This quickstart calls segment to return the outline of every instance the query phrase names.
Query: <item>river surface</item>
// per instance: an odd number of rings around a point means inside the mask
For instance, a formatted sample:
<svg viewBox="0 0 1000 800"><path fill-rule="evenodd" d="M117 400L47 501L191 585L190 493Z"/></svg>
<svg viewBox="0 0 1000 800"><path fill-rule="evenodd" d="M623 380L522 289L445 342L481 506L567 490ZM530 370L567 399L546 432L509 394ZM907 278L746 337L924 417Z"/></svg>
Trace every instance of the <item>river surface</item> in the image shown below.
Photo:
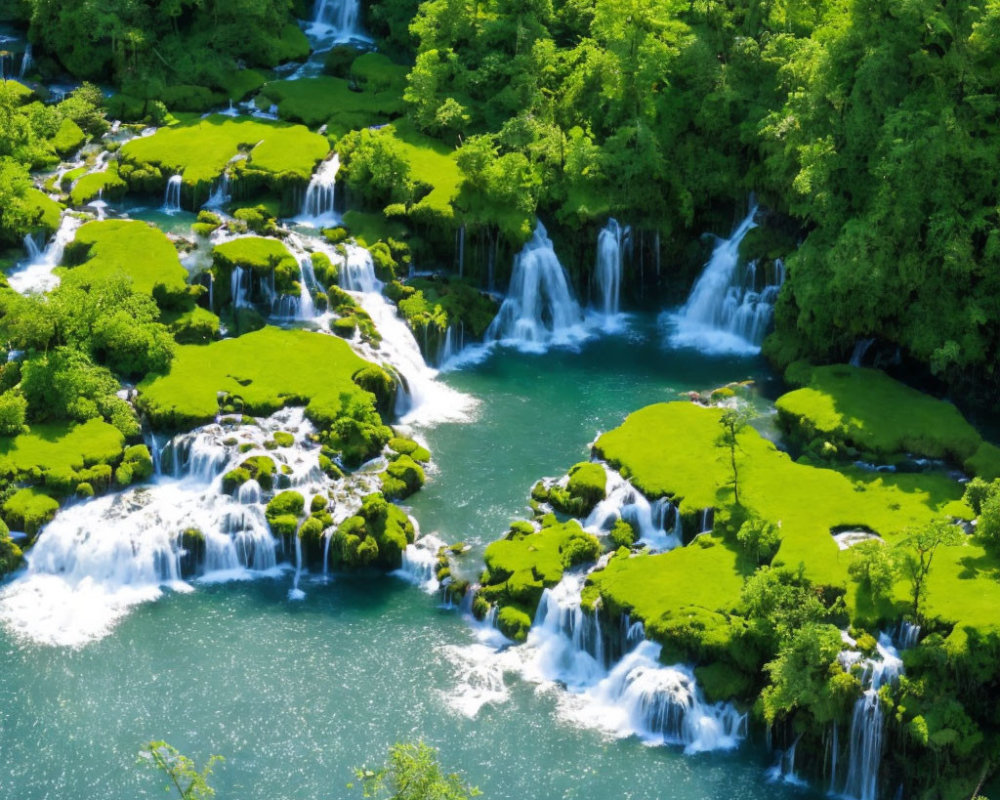
<svg viewBox="0 0 1000 800"><path fill-rule="evenodd" d="M328 583L305 577L305 600L288 601L291 575L200 587L134 609L108 637L74 650L21 642L0 629L0 799L99 798L110 800L163 796L161 779L134 763L143 742L163 738L200 762L213 753L226 757L213 778L219 797L246 800L333 800L361 795L348 787L354 766L380 763L391 743L421 739L439 748L445 768L462 772L490 798L578 798L584 800L802 797L802 790L766 782L767 755L750 743L734 753L683 754L678 748L645 746L636 739L615 739L566 721L559 711L561 689L535 686L508 672L498 702L484 705L473 717L464 697L470 667L463 655L481 647L475 629L458 611L441 608L438 599L394 576L336 576ZM500 536L510 521L523 515L530 485L543 475L557 475L588 454L588 443L638 407L736 379L768 377L763 362L751 359L716 359L661 347L662 333L651 318L634 318L625 335L593 339L577 351L559 350L535 356L502 349L481 363L444 375L445 382L479 400L473 420L416 431L431 446L435 460L426 488L412 499L412 511L424 531L473 544L463 570L475 574L482 546Z"/></svg>

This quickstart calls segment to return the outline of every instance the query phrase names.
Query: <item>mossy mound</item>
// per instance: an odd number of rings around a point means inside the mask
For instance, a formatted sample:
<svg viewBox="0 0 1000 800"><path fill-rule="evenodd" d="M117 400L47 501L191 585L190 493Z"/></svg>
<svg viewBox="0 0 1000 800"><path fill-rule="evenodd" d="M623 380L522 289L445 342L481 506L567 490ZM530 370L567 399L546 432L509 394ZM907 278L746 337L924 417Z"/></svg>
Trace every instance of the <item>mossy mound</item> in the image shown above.
<svg viewBox="0 0 1000 800"><path fill-rule="evenodd" d="M607 477L604 467L600 464L591 462L580 462L570 469L566 487L555 485L548 490L548 501L558 510L577 517L584 517L605 497Z"/></svg>
<svg viewBox="0 0 1000 800"><path fill-rule="evenodd" d="M395 436L387 443L390 450L397 454L410 456L415 461L427 464L431 459L431 455L429 451L414 440L404 437Z"/></svg>
<svg viewBox="0 0 1000 800"><path fill-rule="evenodd" d="M240 400L246 414L267 415L287 405L305 405L310 418L321 425L329 424L338 417L345 402L352 401L373 409L374 398L353 382L353 376L368 364L353 352L347 344L335 337L299 330L284 330L268 327L240 337L213 342L207 345L179 345L168 375L143 380L139 387L139 405L149 416L151 424L158 429L185 429L209 422L218 414L220 393Z"/></svg>
<svg viewBox="0 0 1000 800"><path fill-rule="evenodd" d="M486 569L481 578L481 596L489 602L498 603L501 607L512 606L528 617L528 626L544 589L555 585L562 579L565 569L596 560L601 551L600 543L594 536L585 532L575 519L559 524L551 514L537 531L527 522L514 522L505 538L488 546L484 554ZM524 637L511 637L520 640Z"/></svg>
<svg viewBox="0 0 1000 800"><path fill-rule="evenodd" d="M256 119L237 119L216 115L188 124L160 129L155 135L131 140L121 148L119 173L132 190L153 193L162 193L168 179L175 174L183 175L183 198L186 207L198 207L208 198L213 183L229 165L235 183L248 191L259 187L272 191L306 184L316 166L330 152L327 140L302 126ZM238 155L246 155L245 159L233 162Z"/></svg>
<svg viewBox="0 0 1000 800"><path fill-rule="evenodd" d="M23 531L33 537L43 526L53 519L59 507L59 501L37 488L25 488L17 491L4 503L2 509L4 519L11 528Z"/></svg>
<svg viewBox="0 0 1000 800"><path fill-rule="evenodd" d="M125 449L122 461L115 471L115 482L118 486L123 487L149 479L154 474L154 467L150 453L146 445L137 445Z"/></svg>
<svg viewBox="0 0 1000 800"><path fill-rule="evenodd" d="M183 344L203 344L213 341L219 333L220 321L219 317L207 309L197 306L192 309L180 312L165 312L160 319L168 328L178 343Z"/></svg>
<svg viewBox="0 0 1000 800"><path fill-rule="evenodd" d="M30 210L32 218L29 228L30 232L38 232L48 235L53 233L60 227L62 207L43 192L33 187L26 191L24 200L26 205Z"/></svg>
<svg viewBox="0 0 1000 800"><path fill-rule="evenodd" d="M408 455L403 454L391 461L384 472L380 476L382 484L382 492L388 498L393 500L404 499L417 491L424 485L425 479L424 471L418 463Z"/></svg>
<svg viewBox="0 0 1000 800"><path fill-rule="evenodd" d="M339 564L349 568L369 566L375 566L387 569L396 569L401 565L403 552L407 545L414 541L415 531L412 523L404 512L380 494L373 494L365 497L357 515L350 517L339 525L333 536L333 556Z"/></svg>
<svg viewBox="0 0 1000 800"><path fill-rule="evenodd" d="M347 79L323 76L292 81L277 81L264 85L260 95L266 105L275 104L280 118L314 127L326 125L328 136L340 137L349 131L387 123L405 113L405 104L402 99L401 89L393 86L386 87L377 81L368 82L361 91L356 91Z"/></svg>
<svg viewBox="0 0 1000 800"><path fill-rule="evenodd" d="M130 278L136 290L152 294L155 286L162 284L167 293L185 293L187 272L181 264L175 248L168 238L157 228L144 222L131 220L106 220L87 223L78 230L74 240L66 249L66 263L71 270L83 280L94 281L122 274Z"/></svg>
<svg viewBox="0 0 1000 800"><path fill-rule="evenodd" d="M118 175L117 165L110 165L106 171L88 173L80 177L73 186L69 194L70 203L74 206L82 206L100 196L106 200L118 200L126 193L127 183Z"/></svg>
<svg viewBox="0 0 1000 800"><path fill-rule="evenodd" d="M64 118L51 142L55 152L61 156L67 156L76 152L86 141L87 137L83 130L72 119Z"/></svg>
<svg viewBox="0 0 1000 800"><path fill-rule="evenodd" d="M296 534L299 526L299 519L304 515L305 502L304 497L297 491L288 490L280 493L270 500L267 505L265 514L274 536L290 536Z"/></svg>
<svg viewBox="0 0 1000 800"><path fill-rule="evenodd" d="M111 466L121 458L125 439L118 429L102 420L94 419L84 423L36 424L26 433L13 437L0 437L0 477L5 481L23 481L44 485L50 494L65 495L72 493L80 482L87 482L102 490L108 488L112 473Z"/></svg>
<svg viewBox="0 0 1000 800"><path fill-rule="evenodd" d="M981 447L982 438L953 405L912 389L877 370L843 365L791 370L791 375L808 382L804 387L783 395L776 403L781 427L798 443L806 447L816 441L829 442L839 449L870 454L883 459L906 453L927 458L947 458L960 465L970 461Z"/></svg>
<svg viewBox="0 0 1000 800"><path fill-rule="evenodd" d="M299 294L298 280L300 276L298 263L281 240L252 236L247 236L223 243L213 248L213 267L214 279L219 285L228 286L232 271L237 267L251 271L259 277L269 277L272 273L274 290L283 293Z"/></svg>

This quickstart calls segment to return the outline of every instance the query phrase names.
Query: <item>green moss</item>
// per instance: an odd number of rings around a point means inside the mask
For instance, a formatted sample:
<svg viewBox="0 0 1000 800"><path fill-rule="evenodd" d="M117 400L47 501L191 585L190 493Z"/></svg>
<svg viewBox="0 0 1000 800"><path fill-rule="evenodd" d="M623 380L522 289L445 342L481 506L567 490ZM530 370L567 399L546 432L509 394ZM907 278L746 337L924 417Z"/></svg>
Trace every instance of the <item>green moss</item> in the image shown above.
<svg viewBox="0 0 1000 800"><path fill-rule="evenodd" d="M247 153L246 160L233 165L237 181L243 178L252 183L259 182L276 189L287 178L306 183L314 168L330 152L327 140L303 127L263 120L212 116L190 124L161 129L154 135L130 140L120 151L120 174L133 188L148 192L162 191L169 176L181 173L186 190L193 194L195 208L207 199L212 183L238 154Z"/></svg>
<svg viewBox="0 0 1000 800"><path fill-rule="evenodd" d="M293 434L282 431L276 431L273 435L273 440L277 446L285 448L293 446L295 440Z"/></svg>
<svg viewBox="0 0 1000 800"><path fill-rule="evenodd" d="M571 468L567 485L565 489L559 486L553 486L549 491L549 500L555 508L573 516L584 517L605 497L606 485L606 472L601 464L589 462L581 462Z"/></svg>
<svg viewBox="0 0 1000 800"><path fill-rule="evenodd" d="M197 306L187 311L164 313L161 319L168 327L177 342L181 344L203 344L213 341L218 335L220 322L219 317L207 309Z"/></svg>
<svg viewBox="0 0 1000 800"><path fill-rule="evenodd" d="M365 496L358 514L343 521L332 536L336 560L347 567L378 566L388 569L398 568L401 563L403 552L408 544L414 541L415 532L412 523L403 511L379 494Z"/></svg>
<svg viewBox="0 0 1000 800"><path fill-rule="evenodd" d="M273 487L276 467L274 460L267 456L261 455L252 456L243 461L240 467L248 472L248 477L256 480L261 487L266 491L270 491Z"/></svg>
<svg viewBox="0 0 1000 800"><path fill-rule="evenodd" d="M305 405L310 418L322 425L331 423L339 415L344 398L354 398L370 407L374 399L358 387L352 378L366 363L343 342L335 337L299 330L281 330L269 327L237 338L218 341L204 346L184 345L178 347L168 375L145 380L139 386L139 403L155 427L173 429L189 428L212 421L219 409L219 392L239 397L248 413L262 415L271 413L287 405Z"/></svg>
<svg viewBox="0 0 1000 800"><path fill-rule="evenodd" d="M181 264L173 244L159 229L145 222L129 220L106 220L87 223L79 229L73 242L66 249L66 259L71 269L85 280L94 281L121 274L130 278L136 290L152 294L155 285L163 284L169 292L185 292L187 272Z"/></svg>
<svg viewBox="0 0 1000 800"><path fill-rule="evenodd" d="M820 437L838 446L843 444L884 457L905 453L932 458L949 458L960 464L973 457L981 446L981 437L954 406L908 387L877 370L841 365L814 368L810 371L807 386L784 395L777 402L780 424L801 443Z"/></svg>
<svg viewBox="0 0 1000 800"><path fill-rule="evenodd" d="M283 242L277 239L257 237L244 237L224 243L213 248L213 257L216 262L224 264L229 268L240 267L261 272L268 272L287 267L293 268L298 275L298 264Z"/></svg>
<svg viewBox="0 0 1000 800"><path fill-rule="evenodd" d="M504 635L516 642L521 642L525 641L532 622L530 614L522 608L515 605L506 605L499 610L497 617L497 627Z"/></svg>
<svg viewBox="0 0 1000 800"><path fill-rule="evenodd" d="M74 206L82 206L101 195L107 200L118 199L125 194L128 185L120 177L116 168L113 164L106 171L88 173L79 179L73 187L70 193L70 203Z"/></svg>
<svg viewBox="0 0 1000 800"><path fill-rule="evenodd" d="M58 500L35 488L23 488L14 493L3 505L3 517L13 529L23 531L32 536L38 532L41 527L53 519L59 506Z"/></svg>
<svg viewBox="0 0 1000 800"><path fill-rule="evenodd" d="M32 219L31 230L44 232L48 234L52 233L58 229L61 219L62 207L43 192L32 187L25 194L25 203L31 210Z"/></svg>
<svg viewBox="0 0 1000 800"><path fill-rule="evenodd" d="M266 514L268 518L286 515L291 515L297 517L302 516L304 512L305 503L303 495L296 491L288 490L280 493L273 498L267 505L266 510Z"/></svg>
<svg viewBox="0 0 1000 800"><path fill-rule="evenodd" d="M64 117L52 141L52 145L54 149L59 155L66 156L76 152L84 143L87 137L83 130L72 120Z"/></svg>
<svg viewBox="0 0 1000 800"><path fill-rule="evenodd" d="M76 477L80 472L93 465L108 464L117 460L122 452L124 438L117 428L99 419L94 419L82 424L64 423L33 425L29 432L13 437L0 437L0 475L10 480L17 479L60 483L59 488L70 492L76 483L87 478Z"/></svg>
<svg viewBox="0 0 1000 800"><path fill-rule="evenodd" d="M385 471L381 474L383 493L390 499L402 499L409 496L419 490L425 482L425 475L423 469L409 455L402 455L389 463Z"/></svg>
<svg viewBox="0 0 1000 800"><path fill-rule="evenodd" d="M369 90L353 91L350 82L342 78L323 76L292 81L275 81L264 86L260 94L276 106L282 119L317 127L326 123L329 136L339 137L352 130L383 124L403 114L406 108L398 88L380 89L374 82Z"/></svg>
<svg viewBox="0 0 1000 800"><path fill-rule="evenodd" d="M21 564L23 557L21 549L9 537L8 532L5 525L4 529L0 531L0 577L1 577L15 570Z"/></svg>
<svg viewBox="0 0 1000 800"><path fill-rule="evenodd" d="M633 526L624 520L618 518L615 522L609 534L609 536L615 548L624 547L629 547L635 543L639 537Z"/></svg>
<svg viewBox="0 0 1000 800"><path fill-rule="evenodd" d="M379 241L387 241L391 239L402 240L406 235L407 229L405 224L379 213L368 213L356 210L348 210L343 216L343 221L346 228L355 239L363 246L367 246Z"/></svg>
<svg viewBox="0 0 1000 800"><path fill-rule="evenodd" d="M248 470L242 467L238 467L225 473L223 477L223 492L231 495L245 483L252 478Z"/></svg>
<svg viewBox="0 0 1000 800"><path fill-rule="evenodd" d="M428 463L431 459L431 453L412 439L397 436L392 438L388 443L388 447L395 453L409 456L415 461L424 463Z"/></svg>

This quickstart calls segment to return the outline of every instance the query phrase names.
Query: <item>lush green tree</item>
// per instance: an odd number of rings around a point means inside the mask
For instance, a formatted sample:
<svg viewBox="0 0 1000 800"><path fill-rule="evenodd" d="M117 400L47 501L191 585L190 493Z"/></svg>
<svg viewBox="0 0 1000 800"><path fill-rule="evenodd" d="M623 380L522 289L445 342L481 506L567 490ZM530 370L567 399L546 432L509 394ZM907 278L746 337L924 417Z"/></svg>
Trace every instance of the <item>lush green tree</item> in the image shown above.
<svg viewBox="0 0 1000 800"><path fill-rule="evenodd" d="M743 522L737 533L737 540L746 555L756 564L770 563L779 548L781 540L778 526L758 516L752 516Z"/></svg>
<svg viewBox="0 0 1000 800"><path fill-rule="evenodd" d="M737 460L737 451L741 449L739 443L739 434L747 427L754 416L754 411L751 405L739 401L737 404L724 410L719 419L721 430L717 443L728 451L731 473L735 504L740 505L739 492L739 470Z"/></svg>
<svg viewBox="0 0 1000 800"><path fill-rule="evenodd" d="M166 777L169 781L165 788L166 793L175 791L181 800L211 800L215 795L215 790L207 783L213 772L215 764L224 760L221 756L213 755L200 770L192 759L182 754L174 747L163 741L151 741L140 751L138 763L151 767Z"/></svg>
<svg viewBox="0 0 1000 800"><path fill-rule="evenodd" d="M937 520L910 532L896 545L901 554L902 570L911 585L912 611L915 619L923 621L922 609L927 597L927 580L937 549L943 546L957 546L963 542L963 534L957 526L946 520Z"/></svg>
<svg viewBox="0 0 1000 800"><path fill-rule="evenodd" d="M877 603L891 598L893 586L896 578L898 565L895 551L879 540L870 540L859 544L851 548L853 559L848 567L849 575L868 591L873 601Z"/></svg>
<svg viewBox="0 0 1000 800"><path fill-rule="evenodd" d="M466 800L481 794L477 788L469 786L458 774L443 772L435 749L422 742L405 744L397 744L390 747L388 761L379 769L363 768L355 770L364 798L384 798L388 800Z"/></svg>

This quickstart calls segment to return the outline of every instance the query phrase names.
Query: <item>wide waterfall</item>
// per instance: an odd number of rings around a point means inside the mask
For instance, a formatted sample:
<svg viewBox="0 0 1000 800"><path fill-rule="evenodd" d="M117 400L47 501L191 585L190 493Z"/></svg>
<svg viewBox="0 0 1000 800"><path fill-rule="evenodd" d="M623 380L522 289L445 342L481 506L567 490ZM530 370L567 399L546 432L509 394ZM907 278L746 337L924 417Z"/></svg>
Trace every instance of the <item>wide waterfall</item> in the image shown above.
<svg viewBox="0 0 1000 800"><path fill-rule="evenodd" d="M754 206L729 238L718 241L708 262L695 284L687 301L677 314L670 317L673 327L669 341L675 347L694 347L705 352L747 354L757 353L772 320L774 304L784 279L784 264L779 260L775 260L773 270L759 270L755 261L740 270L739 247L747 233L756 226L755 219L758 207Z"/></svg>
<svg viewBox="0 0 1000 800"><path fill-rule="evenodd" d="M360 0L315 0L314 15L309 30L312 34L326 38L332 37L336 41L347 41L353 38L358 38L362 36L359 24L361 7Z"/></svg>
<svg viewBox="0 0 1000 800"><path fill-rule="evenodd" d="M267 455L282 466L282 483L304 494L307 505L314 495L338 494L332 510L337 521L358 507L361 496L375 488L374 474L358 472L341 487L334 487L318 466L317 445L308 438L315 431L300 409L288 409L250 425L209 425L165 442L152 438L151 448L158 473L152 483L66 507L42 531L27 557L28 569L0 593L0 621L23 636L42 642L75 646L103 636L135 605L158 598L166 588L188 592L190 575L209 582L275 574L283 544L271 535L264 513L265 499L259 485L241 487L237 497L223 493L222 476L253 455ZM264 444L279 430L292 432L296 440L293 447L268 450Z"/></svg>
<svg viewBox="0 0 1000 800"><path fill-rule="evenodd" d="M59 284L59 279L52 271L59 265L66 247L73 239L82 222L78 217L64 213L58 230L44 250L39 251L38 246L32 238L26 236L25 243L29 257L28 261L9 275L7 280L10 287L21 294L49 291Z"/></svg>
<svg viewBox="0 0 1000 800"><path fill-rule="evenodd" d="M862 659L856 651L848 650L841 653L841 661L847 665L860 661L863 666L862 678L863 694L855 703L851 722L846 776L837 793L844 797L856 800L877 800L884 739L885 716L879 694L880 688L896 682L903 671L903 663L889 636L883 632L879 637L875 657ZM839 777L834 773L831 782L831 792ZM851 647L855 643L845 635L845 640Z"/></svg>
<svg viewBox="0 0 1000 800"><path fill-rule="evenodd" d="M516 257L508 293L497 315L487 330L486 341L498 341L529 351L542 352L550 345L574 344L587 337L580 308L574 296L566 274L556 255L545 228L539 220L531 239Z"/></svg>
<svg viewBox="0 0 1000 800"><path fill-rule="evenodd" d="M301 212L296 221L316 227L328 227L339 223L339 218L334 209L336 179L340 166L339 154L335 154L332 158L322 163L313 176L307 188Z"/></svg>
<svg viewBox="0 0 1000 800"><path fill-rule="evenodd" d="M606 498L598 503L584 522L585 529L597 535L606 534L618 518L628 522L639 535L638 542L647 546L654 551L666 551L680 546L683 542L682 522L679 511L668 499L664 498L651 502L616 471L610 469L605 465L607 475Z"/></svg>
<svg viewBox="0 0 1000 800"><path fill-rule="evenodd" d="M595 276L598 292L598 311L603 315L605 327L614 327L616 318L620 310L620 295L623 271L625 238L630 234L627 227L623 229L615 219L610 218L598 237Z"/></svg>
<svg viewBox="0 0 1000 800"><path fill-rule="evenodd" d="M182 175L178 174L170 177L165 188L164 201L162 209L164 213L171 214L176 214L182 210L181 201Z"/></svg>

